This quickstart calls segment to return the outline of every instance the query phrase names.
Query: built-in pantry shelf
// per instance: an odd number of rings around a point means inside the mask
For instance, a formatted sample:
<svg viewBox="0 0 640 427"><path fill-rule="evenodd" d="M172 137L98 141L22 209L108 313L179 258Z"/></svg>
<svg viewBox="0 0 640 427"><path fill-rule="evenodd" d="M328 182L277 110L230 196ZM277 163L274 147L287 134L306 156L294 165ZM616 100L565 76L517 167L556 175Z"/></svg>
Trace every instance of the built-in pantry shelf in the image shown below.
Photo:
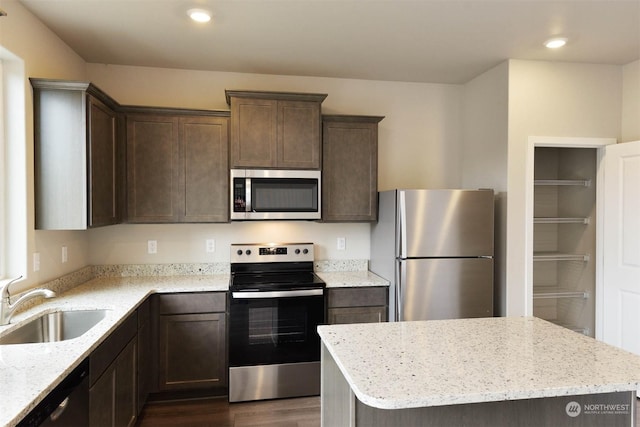
<svg viewBox="0 0 640 427"><path fill-rule="evenodd" d="M589 292L585 291L566 289L568 288L543 286L539 287L534 286L533 293L533 299L547 299L570 298L578 298L585 299L589 298Z"/></svg>
<svg viewBox="0 0 640 427"><path fill-rule="evenodd" d="M587 217L585 218L579 217L537 217L532 221L536 224L589 224L591 218Z"/></svg>
<svg viewBox="0 0 640 427"><path fill-rule="evenodd" d="M546 180L534 180L534 185L537 186L580 186L589 187L591 184L591 180L575 180L553 179Z"/></svg>
<svg viewBox="0 0 640 427"><path fill-rule="evenodd" d="M561 326L570 330L589 336L590 334L590 329L586 327L582 327L570 324L565 323L557 320L558 319L543 319L560 326Z"/></svg>
<svg viewBox="0 0 640 427"><path fill-rule="evenodd" d="M533 256L533 262L542 261L576 261L589 262L589 254L573 254L550 252L536 252Z"/></svg>

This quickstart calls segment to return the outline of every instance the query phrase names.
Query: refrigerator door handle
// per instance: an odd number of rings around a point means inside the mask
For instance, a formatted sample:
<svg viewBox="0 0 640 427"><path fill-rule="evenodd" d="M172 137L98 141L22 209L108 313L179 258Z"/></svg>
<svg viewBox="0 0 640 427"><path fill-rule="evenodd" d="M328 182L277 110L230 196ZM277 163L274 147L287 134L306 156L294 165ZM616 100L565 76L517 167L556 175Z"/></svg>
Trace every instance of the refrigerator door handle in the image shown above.
<svg viewBox="0 0 640 427"><path fill-rule="evenodd" d="M406 195L405 191L399 191L399 197L398 206L399 212L398 219L399 227L397 239L398 239L398 246L399 252L398 256L402 258L406 257L407 250L406 246L407 228L406 214L407 216L406 207Z"/></svg>
<svg viewBox="0 0 640 427"><path fill-rule="evenodd" d="M407 272L407 262L399 261L397 272L395 292L396 293L395 316L395 321L403 321L403 292L404 290Z"/></svg>

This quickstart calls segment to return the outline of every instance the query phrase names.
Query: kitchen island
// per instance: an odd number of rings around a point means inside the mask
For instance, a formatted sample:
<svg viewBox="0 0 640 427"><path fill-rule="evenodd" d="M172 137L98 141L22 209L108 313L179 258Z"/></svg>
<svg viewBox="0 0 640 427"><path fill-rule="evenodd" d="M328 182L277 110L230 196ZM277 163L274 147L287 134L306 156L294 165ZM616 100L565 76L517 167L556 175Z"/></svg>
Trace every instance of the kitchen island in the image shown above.
<svg viewBox="0 0 640 427"><path fill-rule="evenodd" d="M640 382L640 357L536 318L490 318L366 324L320 326L318 330L322 340L322 426L424 426L461 425L474 426L531 425L634 426L636 391Z"/></svg>

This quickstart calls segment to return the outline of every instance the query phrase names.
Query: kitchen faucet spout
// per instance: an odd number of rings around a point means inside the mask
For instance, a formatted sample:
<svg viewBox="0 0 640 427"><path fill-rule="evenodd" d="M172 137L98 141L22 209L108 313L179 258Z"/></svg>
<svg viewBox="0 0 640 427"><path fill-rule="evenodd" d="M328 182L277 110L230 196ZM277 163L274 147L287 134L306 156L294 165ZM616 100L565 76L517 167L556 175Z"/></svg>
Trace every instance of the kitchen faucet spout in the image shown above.
<svg viewBox="0 0 640 427"><path fill-rule="evenodd" d="M9 286L17 280L19 280L22 276L19 277L8 282L0 287L0 325L5 325L9 324L11 318L18 307L27 301L37 297L51 298L56 296L55 292L45 288L32 289L22 295L13 303L11 303L11 298L9 290Z"/></svg>

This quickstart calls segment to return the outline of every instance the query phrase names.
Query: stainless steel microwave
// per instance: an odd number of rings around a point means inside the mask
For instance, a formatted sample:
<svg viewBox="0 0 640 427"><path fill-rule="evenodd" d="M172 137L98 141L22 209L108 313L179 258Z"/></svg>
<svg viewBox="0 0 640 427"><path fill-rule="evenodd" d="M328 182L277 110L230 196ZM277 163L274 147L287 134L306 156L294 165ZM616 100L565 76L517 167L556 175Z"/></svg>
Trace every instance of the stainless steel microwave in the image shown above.
<svg viewBox="0 0 640 427"><path fill-rule="evenodd" d="M230 214L231 220L312 220L321 218L321 170L269 170L247 169L232 169L230 178L231 184L231 198Z"/></svg>

